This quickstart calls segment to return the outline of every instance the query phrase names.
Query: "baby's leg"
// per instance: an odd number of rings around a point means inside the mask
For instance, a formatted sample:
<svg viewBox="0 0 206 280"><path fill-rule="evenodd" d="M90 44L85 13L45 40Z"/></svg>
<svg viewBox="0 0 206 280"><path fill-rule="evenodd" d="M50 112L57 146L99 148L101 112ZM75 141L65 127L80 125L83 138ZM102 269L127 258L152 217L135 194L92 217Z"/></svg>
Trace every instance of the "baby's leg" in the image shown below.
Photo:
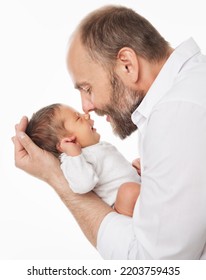
<svg viewBox="0 0 206 280"><path fill-rule="evenodd" d="M133 217L133 212L135 204L140 192L140 184L132 182L128 182L121 185L118 191L115 204L114 203L114 208L118 213L129 216Z"/></svg>

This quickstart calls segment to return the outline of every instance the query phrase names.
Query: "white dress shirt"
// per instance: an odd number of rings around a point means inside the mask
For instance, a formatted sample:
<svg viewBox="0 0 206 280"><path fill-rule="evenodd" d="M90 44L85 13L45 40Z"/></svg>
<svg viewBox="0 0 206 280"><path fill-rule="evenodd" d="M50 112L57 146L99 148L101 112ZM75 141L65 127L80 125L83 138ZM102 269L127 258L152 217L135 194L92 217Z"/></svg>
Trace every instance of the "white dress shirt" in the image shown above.
<svg viewBox="0 0 206 280"><path fill-rule="evenodd" d="M98 234L97 248L103 258L108 259L206 259L206 57L202 55L199 48L191 37L175 49L163 67L140 105L132 115L132 120L138 126L139 140L139 147L141 162L141 192L136 204L133 218L126 217L113 212L106 216L101 224Z"/></svg>

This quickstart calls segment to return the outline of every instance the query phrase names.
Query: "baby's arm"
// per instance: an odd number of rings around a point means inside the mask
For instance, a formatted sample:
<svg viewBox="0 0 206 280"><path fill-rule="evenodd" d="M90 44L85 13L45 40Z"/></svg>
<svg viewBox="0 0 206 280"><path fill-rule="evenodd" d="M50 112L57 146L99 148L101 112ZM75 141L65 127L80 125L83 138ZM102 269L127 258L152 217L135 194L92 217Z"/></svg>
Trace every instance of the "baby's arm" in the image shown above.
<svg viewBox="0 0 206 280"><path fill-rule="evenodd" d="M72 138L63 138L58 145L58 147L57 148L62 152L68 155L69 156L73 156L71 157L75 156L80 155L82 151L81 148L80 144L74 140L76 139L74 138L70 137Z"/></svg>
<svg viewBox="0 0 206 280"><path fill-rule="evenodd" d="M64 152L61 156L61 168L63 172L65 177L69 183L71 188L73 192L81 194L86 193L94 189L99 179L92 164L87 161L86 160L83 154L81 148L79 144L71 142L65 142L61 147L62 152Z"/></svg>
<svg viewBox="0 0 206 280"><path fill-rule="evenodd" d="M62 154L61 159L61 168L67 180L68 181L73 192L81 194L86 193L92 190L96 185L99 179L92 165L88 162L86 160L82 154L73 157L71 156L67 156L66 154Z"/></svg>

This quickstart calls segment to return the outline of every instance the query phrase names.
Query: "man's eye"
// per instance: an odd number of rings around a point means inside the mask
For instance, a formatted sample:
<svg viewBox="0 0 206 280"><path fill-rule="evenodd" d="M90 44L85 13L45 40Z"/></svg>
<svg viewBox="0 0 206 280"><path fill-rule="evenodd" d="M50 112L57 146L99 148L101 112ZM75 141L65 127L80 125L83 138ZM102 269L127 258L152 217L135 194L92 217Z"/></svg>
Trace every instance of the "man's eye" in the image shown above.
<svg viewBox="0 0 206 280"><path fill-rule="evenodd" d="M84 88L83 91L88 94L91 94L91 88L90 87L88 88Z"/></svg>

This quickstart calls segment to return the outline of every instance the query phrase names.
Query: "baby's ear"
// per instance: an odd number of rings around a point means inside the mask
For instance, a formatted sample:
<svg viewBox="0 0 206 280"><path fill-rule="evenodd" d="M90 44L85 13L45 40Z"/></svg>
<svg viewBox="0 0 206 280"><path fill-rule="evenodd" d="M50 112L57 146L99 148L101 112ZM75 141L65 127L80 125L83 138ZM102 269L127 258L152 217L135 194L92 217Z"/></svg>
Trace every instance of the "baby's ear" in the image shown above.
<svg viewBox="0 0 206 280"><path fill-rule="evenodd" d="M75 143L76 137L74 136L68 136L70 137L65 137L60 140L56 145L57 150L61 152L63 152L63 149L62 148L66 145L64 144L71 143Z"/></svg>

